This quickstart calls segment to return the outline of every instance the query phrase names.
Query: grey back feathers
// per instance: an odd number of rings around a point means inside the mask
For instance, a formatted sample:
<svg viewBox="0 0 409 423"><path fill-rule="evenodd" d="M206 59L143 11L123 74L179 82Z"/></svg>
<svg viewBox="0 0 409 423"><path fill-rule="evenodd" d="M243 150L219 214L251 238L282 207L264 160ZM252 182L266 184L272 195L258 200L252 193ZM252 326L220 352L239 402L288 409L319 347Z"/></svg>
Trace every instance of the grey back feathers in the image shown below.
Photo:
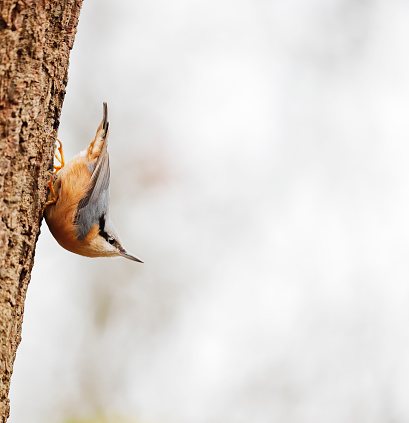
<svg viewBox="0 0 409 423"><path fill-rule="evenodd" d="M103 122L102 120L103 133L102 137L103 143L101 150L96 162L94 169L92 170L90 186L85 196L79 202L76 216L74 222L77 228L78 239L83 240L87 235L92 227L99 222L101 216L108 216L109 208L109 192L110 178L109 157L107 149L109 124L107 118L107 103L104 103L103 108Z"/></svg>

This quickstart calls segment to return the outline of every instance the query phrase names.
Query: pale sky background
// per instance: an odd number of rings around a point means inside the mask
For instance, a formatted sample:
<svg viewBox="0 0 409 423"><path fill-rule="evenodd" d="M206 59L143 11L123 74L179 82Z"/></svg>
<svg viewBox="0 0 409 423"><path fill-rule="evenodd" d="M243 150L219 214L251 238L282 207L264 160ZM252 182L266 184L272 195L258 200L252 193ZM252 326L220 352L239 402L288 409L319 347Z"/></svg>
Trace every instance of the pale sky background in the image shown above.
<svg viewBox="0 0 409 423"><path fill-rule="evenodd" d="M111 216L126 247L145 261L145 265L121 259L88 259L66 252L56 243L43 222L25 308L22 342L17 353L11 389L11 423L64 423L100 417L92 422L173 423L402 423L409 421L409 143L409 3L396 0L288 0L124 1L88 0L84 2L70 63L69 79L59 133L68 160L89 144L102 118L102 101L108 101L110 126Z"/></svg>

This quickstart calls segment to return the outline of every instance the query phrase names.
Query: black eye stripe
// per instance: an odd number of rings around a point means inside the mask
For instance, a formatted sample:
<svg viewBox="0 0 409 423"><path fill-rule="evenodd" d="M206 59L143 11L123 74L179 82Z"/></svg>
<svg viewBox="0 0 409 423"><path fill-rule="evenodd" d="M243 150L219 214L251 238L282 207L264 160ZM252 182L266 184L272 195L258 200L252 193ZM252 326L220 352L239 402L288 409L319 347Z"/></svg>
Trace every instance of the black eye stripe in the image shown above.
<svg viewBox="0 0 409 423"><path fill-rule="evenodd" d="M105 215L101 215L101 217L99 219L99 230L100 232L104 232L105 224Z"/></svg>
<svg viewBox="0 0 409 423"><path fill-rule="evenodd" d="M109 236L107 232L105 232L105 215L102 215L99 219L99 235L112 245L116 245L117 243L114 237Z"/></svg>
<svg viewBox="0 0 409 423"><path fill-rule="evenodd" d="M108 241L109 236L108 235L105 231L105 215L102 215L99 219L99 235L103 237L104 239Z"/></svg>

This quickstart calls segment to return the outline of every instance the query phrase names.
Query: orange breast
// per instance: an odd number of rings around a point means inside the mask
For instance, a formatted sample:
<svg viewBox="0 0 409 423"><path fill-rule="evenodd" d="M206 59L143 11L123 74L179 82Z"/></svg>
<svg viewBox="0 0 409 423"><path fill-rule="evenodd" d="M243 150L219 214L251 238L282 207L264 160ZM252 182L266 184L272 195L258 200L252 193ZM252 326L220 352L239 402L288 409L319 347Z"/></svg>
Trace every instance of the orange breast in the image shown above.
<svg viewBox="0 0 409 423"><path fill-rule="evenodd" d="M74 221L79 201L84 197L88 190L91 177L90 173L85 163L85 157L77 156L67 163L58 173L54 186L58 198L55 204L48 206L45 210L45 218L52 234L61 246L70 251L78 254L87 255L87 247L90 237L99 227L93 227L87 237L81 242L78 241Z"/></svg>

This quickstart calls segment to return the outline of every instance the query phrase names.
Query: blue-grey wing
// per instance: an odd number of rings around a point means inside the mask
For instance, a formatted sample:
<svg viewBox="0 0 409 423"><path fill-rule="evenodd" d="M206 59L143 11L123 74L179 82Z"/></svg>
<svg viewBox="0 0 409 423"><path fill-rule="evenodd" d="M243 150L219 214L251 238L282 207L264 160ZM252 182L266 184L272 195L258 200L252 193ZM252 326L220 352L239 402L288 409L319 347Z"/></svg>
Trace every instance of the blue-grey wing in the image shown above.
<svg viewBox="0 0 409 423"><path fill-rule="evenodd" d="M80 201L78 205L77 212L74 224L77 226L78 239L83 240L87 235L92 227L99 222L101 216L108 214L109 208L109 190L110 178L109 157L107 149L108 137L107 106L104 102L103 131L103 142L102 147L94 168L93 167L90 186L85 196Z"/></svg>

